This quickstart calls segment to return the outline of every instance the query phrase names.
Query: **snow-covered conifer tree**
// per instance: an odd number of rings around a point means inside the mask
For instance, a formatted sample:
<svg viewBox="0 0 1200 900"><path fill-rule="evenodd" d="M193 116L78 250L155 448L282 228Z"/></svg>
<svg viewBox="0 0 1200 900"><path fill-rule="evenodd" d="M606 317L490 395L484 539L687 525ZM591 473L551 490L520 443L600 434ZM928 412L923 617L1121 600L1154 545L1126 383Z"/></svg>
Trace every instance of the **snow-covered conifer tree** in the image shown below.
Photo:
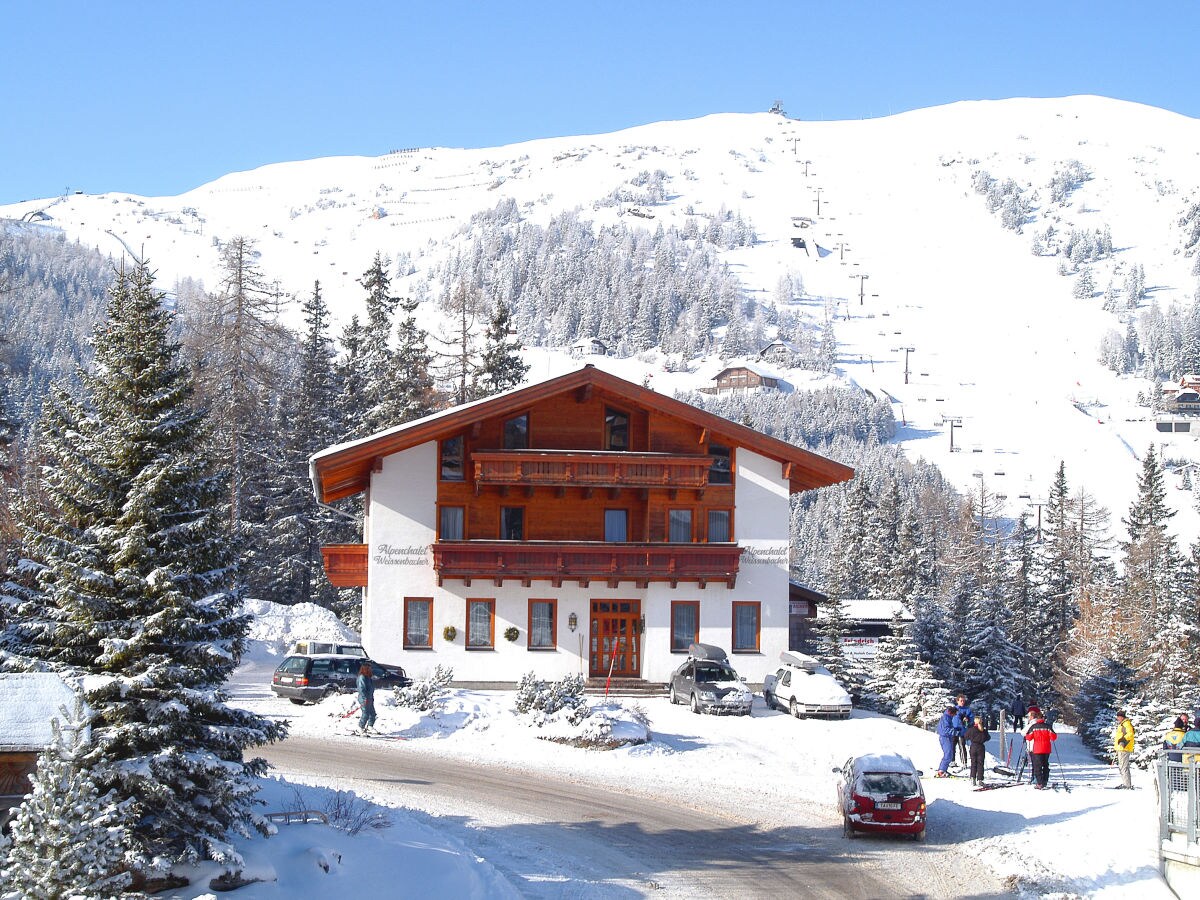
<svg viewBox="0 0 1200 900"><path fill-rule="evenodd" d="M138 865L151 867L156 859L212 858L234 865L239 861L226 832L266 826L253 813L255 778L266 770L264 760L243 758L244 749L283 737L285 726L227 704L221 686L241 658L248 617L239 613L236 548L226 510L228 479L205 454L205 415L191 405L192 384L149 269L141 263L131 273L121 272L110 292L106 320L94 336L95 368L80 375L84 387L78 399L61 390L45 421L41 494L47 502L22 514L27 552L40 566L36 592L20 606L3 634L2 645L19 663L88 676L86 700L93 712L92 743L79 756L101 790L132 801Z"/></svg>
<svg viewBox="0 0 1200 900"><path fill-rule="evenodd" d="M31 779L31 790L15 813L10 832L11 846L0 870L0 894L10 893L25 900L105 900L124 895L132 877L125 867L126 853L132 849L129 830L132 823L131 800L119 801L112 790L102 796L83 754L89 742L87 718L81 702L65 724L56 719L51 722L53 741L39 757L36 771Z"/></svg>
<svg viewBox="0 0 1200 900"><path fill-rule="evenodd" d="M485 345L479 370L476 374L471 393L476 398L489 396L519 386L528 374L529 366L521 358L522 345L519 340L510 334L511 316L509 309L503 302L498 301L493 312L485 338Z"/></svg>

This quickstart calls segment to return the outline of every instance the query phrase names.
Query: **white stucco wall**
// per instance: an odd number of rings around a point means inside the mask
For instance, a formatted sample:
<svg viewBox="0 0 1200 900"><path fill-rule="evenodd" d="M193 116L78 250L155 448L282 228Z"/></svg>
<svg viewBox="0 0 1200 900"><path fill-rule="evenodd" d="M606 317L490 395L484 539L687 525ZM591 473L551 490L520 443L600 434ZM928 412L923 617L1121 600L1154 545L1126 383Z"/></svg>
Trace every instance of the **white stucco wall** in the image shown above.
<svg viewBox="0 0 1200 900"><path fill-rule="evenodd" d="M750 681L757 682L772 668L788 641L788 557L789 491L780 463L742 449L737 450L734 527L738 543L744 547L736 586L682 582L676 587L656 582L641 590L632 582L622 582L616 589L597 581L585 588L570 580L556 589L549 581L536 580L528 587L513 579L498 587L490 579L477 579L469 587L455 579L438 588L429 548L436 536L437 445L434 441L386 458L380 471L372 476L368 521L368 595L364 601L363 642L369 654L383 662L402 664L414 677L425 677L437 664L452 666L458 681L515 681L530 669L547 678L587 671L590 604L594 600L627 599L640 601L645 623L642 645L641 678L656 682L665 681L684 657L670 652L670 602L691 599L700 602L700 640L730 649L733 601L761 602L760 652L730 655L735 668ZM432 649L403 649L404 597L433 598ZM488 650L465 649L466 599L495 599L495 647ZM557 599L556 650L527 649L528 600ZM520 638L510 644L502 635L513 624L520 630ZM444 641L443 629L452 624L459 632L453 642ZM572 611L577 615L578 629L572 633L567 625Z"/></svg>

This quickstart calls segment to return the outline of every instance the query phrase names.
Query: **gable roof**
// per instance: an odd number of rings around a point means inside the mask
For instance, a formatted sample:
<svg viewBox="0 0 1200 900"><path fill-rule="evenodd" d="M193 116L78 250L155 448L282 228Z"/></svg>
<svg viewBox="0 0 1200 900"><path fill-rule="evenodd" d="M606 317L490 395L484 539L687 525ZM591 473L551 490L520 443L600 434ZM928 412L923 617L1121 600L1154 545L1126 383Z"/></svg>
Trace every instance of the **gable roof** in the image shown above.
<svg viewBox="0 0 1200 900"><path fill-rule="evenodd" d="M854 469L595 368L588 364L574 372L451 408L354 441L334 445L312 456L310 463L310 474L318 500L328 502L362 492L367 488L376 460L427 442L451 437L477 421L522 411L530 404L562 393L593 390L620 397L650 411L693 424L720 437L722 443L745 448L781 463L793 493L846 481L853 477Z"/></svg>
<svg viewBox="0 0 1200 900"><path fill-rule="evenodd" d="M51 673L0 673L0 752L27 752L44 750L53 740L52 719L58 718L61 723L74 712L76 695L58 674Z"/></svg>
<svg viewBox="0 0 1200 900"><path fill-rule="evenodd" d="M771 370L759 364L750 362L737 362L729 365L712 378L715 382L727 373L741 369L745 369L762 378L779 381L783 377Z"/></svg>

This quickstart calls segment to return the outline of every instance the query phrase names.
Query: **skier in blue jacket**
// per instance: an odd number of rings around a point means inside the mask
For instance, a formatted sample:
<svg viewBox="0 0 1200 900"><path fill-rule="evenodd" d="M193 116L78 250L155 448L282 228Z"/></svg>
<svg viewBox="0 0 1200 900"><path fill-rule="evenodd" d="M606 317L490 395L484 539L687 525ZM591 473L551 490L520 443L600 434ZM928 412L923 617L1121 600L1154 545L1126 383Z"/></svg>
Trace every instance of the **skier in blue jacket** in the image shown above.
<svg viewBox="0 0 1200 900"><path fill-rule="evenodd" d="M953 759L955 747L958 735L957 726L958 709L954 706L948 706L939 721L937 727L937 732L943 755L937 771L935 777L948 777L948 769Z"/></svg>
<svg viewBox="0 0 1200 900"><path fill-rule="evenodd" d="M968 749L964 734L973 724L975 716L965 694L959 694L956 699L956 711L955 732L956 744L960 751L962 765L966 766L968 762Z"/></svg>

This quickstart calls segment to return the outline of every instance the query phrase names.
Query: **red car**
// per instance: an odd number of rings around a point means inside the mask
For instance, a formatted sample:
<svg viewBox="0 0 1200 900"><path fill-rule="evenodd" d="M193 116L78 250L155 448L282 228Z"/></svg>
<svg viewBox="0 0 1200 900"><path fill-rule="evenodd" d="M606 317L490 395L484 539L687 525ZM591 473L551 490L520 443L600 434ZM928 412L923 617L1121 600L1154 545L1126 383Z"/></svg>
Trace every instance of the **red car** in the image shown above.
<svg viewBox="0 0 1200 900"><path fill-rule="evenodd" d="M926 802L920 778L921 774L907 757L899 754L870 754L849 759L843 767L833 770L838 776L838 797L845 837L854 839L858 832L903 834L919 842L924 837L926 825Z"/></svg>

